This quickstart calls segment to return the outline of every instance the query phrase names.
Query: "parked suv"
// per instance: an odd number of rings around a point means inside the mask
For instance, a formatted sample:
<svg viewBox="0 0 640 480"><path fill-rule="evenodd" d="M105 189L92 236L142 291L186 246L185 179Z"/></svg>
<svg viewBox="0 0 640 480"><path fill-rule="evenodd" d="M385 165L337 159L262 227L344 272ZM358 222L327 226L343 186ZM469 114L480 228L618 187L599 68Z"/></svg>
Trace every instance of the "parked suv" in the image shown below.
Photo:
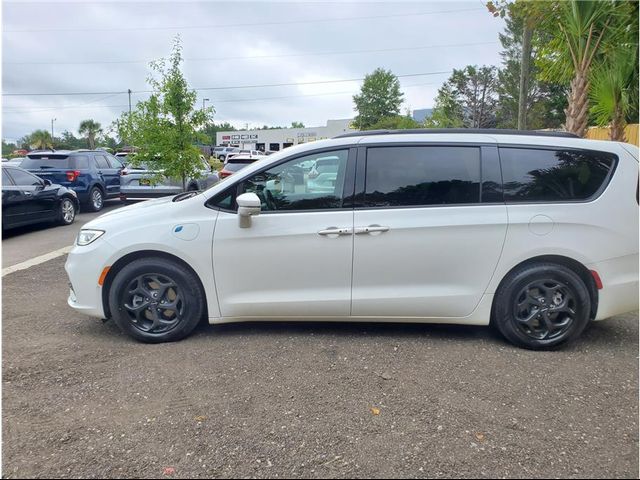
<svg viewBox="0 0 640 480"><path fill-rule="evenodd" d="M29 153L20 166L32 173L55 184L62 185L75 191L80 202L85 205L88 210L96 212L102 210L105 199L120 196L120 179L122 164L108 152L99 150L86 150L64 151L42 151Z"/></svg>
<svg viewBox="0 0 640 480"><path fill-rule="evenodd" d="M219 160L224 162L230 153L231 154L235 154L240 152L240 148L236 147L223 147L223 149L218 151L216 147L214 150L214 156Z"/></svg>
<svg viewBox="0 0 640 480"><path fill-rule="evenodd" d="M357 132L293 147L255 162L202 193L190 192L105 215L84 225L65 265L72 285L68 304L90 315L114 319L122 330L144 342L174 341L189 334L204 315L212 323L270 320L382 321L493 325L513 344L534 349L550 348L578 337L589 322L638 309L638 148L628 144L580 139L571 135L494 131L419 131ZM336 158L336 169L310 179L303 166L326 157Z"/></svg>

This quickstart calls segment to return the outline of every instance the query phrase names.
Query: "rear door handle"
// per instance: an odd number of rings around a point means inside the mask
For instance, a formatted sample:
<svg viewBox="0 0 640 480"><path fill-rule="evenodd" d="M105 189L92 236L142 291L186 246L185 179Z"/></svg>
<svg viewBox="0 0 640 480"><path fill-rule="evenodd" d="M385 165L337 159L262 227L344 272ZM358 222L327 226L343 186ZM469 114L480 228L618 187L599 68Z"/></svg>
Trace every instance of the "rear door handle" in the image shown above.
<svg viewBox="0 0 640 480"><path fill-rule="evenodd" d="M327 229L321 230L317 233L320 235L326 236L331 235L337 235L335 236L344 235L351 235L354 231L350 228L346 228L328 227Z"/></svg>
<svg viewBox="0 0 640 480"><path fill-rule="evenodd" d="M28 191L24 191L25 196L31 196L33 195L32 192Z"/></svg>
<svg viewBox="0 0 640 480"><path fill-rule="evenodd" d="M362 227L357 227L353 230L355 234L377 234L389 231L390 227L387 226L373 225Z"/></svg>

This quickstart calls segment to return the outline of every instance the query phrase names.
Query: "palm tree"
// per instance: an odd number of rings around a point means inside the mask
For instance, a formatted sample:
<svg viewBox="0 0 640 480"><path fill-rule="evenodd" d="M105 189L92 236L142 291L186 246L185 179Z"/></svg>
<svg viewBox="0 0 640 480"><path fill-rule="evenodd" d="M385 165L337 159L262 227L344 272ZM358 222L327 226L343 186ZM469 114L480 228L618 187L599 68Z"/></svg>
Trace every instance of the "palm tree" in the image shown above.
<svg viewBox="0 0 640 480"><path fill-rule="evenodd" d="M561 2L559 10L558 26L562 43L557 45L560 49L557 65L562 69L569 70L572 74L568 104L565 110L566 118L565 129L582 137L586 132L588 125L590 74L595 57L600 53L605 42L613 43L620 32L624 22L618 21L626 10L625 2L572 0L568 2Z"/></svg>
<svg viewBox="0 0 640 480"><path fill-rule="evenodd" d="M53 140L50 133L45 130L36 130L29 136L27 141L30 147L34 149L44 149L53 148Z"/></svg>
<svg viewBox="0 0 640 480"><path fill-rule="evenodd" d="M95 149L96 137L102 132L100 123L97 122L91 119L81 121L79 128L79 135L86 135L88 145L91 150Z"/></svg>
<svg viewBox="0 0 640 480"><path fill-rule="evenodd" d="M595 69L591 83L590 99L593 104L590 110L598 124L602 126L610 125L610 140L625 142L625 119L631 107L630 99L634 84L634 74L638 66L637 47L629 49L623 44L621 47L613 51L600 66Z"/></svg>

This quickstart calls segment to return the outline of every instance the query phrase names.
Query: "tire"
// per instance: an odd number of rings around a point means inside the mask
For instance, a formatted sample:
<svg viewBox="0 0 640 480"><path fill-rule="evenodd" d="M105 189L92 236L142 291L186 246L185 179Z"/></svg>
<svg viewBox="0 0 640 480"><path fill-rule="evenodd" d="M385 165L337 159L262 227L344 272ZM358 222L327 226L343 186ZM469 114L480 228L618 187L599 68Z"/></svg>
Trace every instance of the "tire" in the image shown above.
<svg viewBox="0 0 640 480"><path fill-rule="evenodd" d="M201 320L205 311L205 297L201 286L194 274L181 264L164 258L152 257L134 260L117 273L108 294L110 311L115 322L123 332L142 342L155 343L177 341L189 335Z"/></svg>
<svg viewBox="0 0 640 480"><path fill-rule="evenodd" d="M59 225L70 225L74 223L75 217L77 213L77 208L75 202L71 198L67 197L62 197L59 207L58 220Z"/></svg>
<svg viewBox="0 0 640 480"><path fill-rule="evenodd" d="M507 340L520 347L536 350L553 348L576 338L581 334L589 322L591 306L591 301L588 289L579 275L572 270L562 265L550 263L538 263L521 266L508 274L499 287L494 300L492 323Z"/></svg>
<svg viewBox="0 0 640 480"><path fill-rule="evenodd" d="M94 212L98 212L103 208L104 204L104 193L99 187L95 186L90 189L89 198L87 204L90 211Z"/></svg>

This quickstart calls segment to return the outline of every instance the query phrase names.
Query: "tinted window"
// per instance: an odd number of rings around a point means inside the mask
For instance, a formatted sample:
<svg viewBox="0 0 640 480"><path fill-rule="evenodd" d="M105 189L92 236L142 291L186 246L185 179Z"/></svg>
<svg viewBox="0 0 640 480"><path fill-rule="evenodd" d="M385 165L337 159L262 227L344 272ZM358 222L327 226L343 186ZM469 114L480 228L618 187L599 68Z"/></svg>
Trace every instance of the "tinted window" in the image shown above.
<svg viewBox="0 0 640 480"><path fill-rule="evenodd" d="M255 192L261 200L263 211L330 209L342 207L342 197L348 154L348 150L327 152L300 157L276 166L255 175L244 181L241 188L242 192ZM302 166L305 162L328 156L336 157L337 167L333 172L329 172L311 179Z"/></svg>
<svg viewBox="0 0 640 480"><path fill-rule="evenodd" d="M480 149L476 147L419 147L386 147L368 148L367 154L365 206L374 207L479 203L480 163Z"/></svg>
<svg viewBox="0 0 640 480"><path fill-rule="evenodd" d="M122 163L116 158L112 156L106 156L107 160L111 168L120 169L123 167Z"/></svg>
<svg viewBox="0 0 640 480"><path fill-rule="evenodd" d="M10 173L14 181L17 186L28 186L41 185L42 181L37 177L27 172L22 171L17 169L13 169Z"/></svg>
<svg viewBox="0 0 640 480"><path fill-rule="evenodd" d="M106 169L110 168L106 158L104 156L100 155L96 155L95 158L97 163L97 167L101 169Z"/></svg>
<svg viewBox="0 0 640 480"><path fill-rule="evenodd" d="M56 156L52 157L44 156L28 157L20 164L21 168L30 169L50 168L55 169L65 169L69 168L69 157L65 155L66 156Z"/></svg>
<svg viewBox="0 0 640 480"><path fill-rule="evenodd" d="M8 186L13 186L13 184L6 170L6 169L3 168L2 171L2 185L3 187Z"/></svg>
<svg viewBox="0 0 640 480"><path fill-rule="evenodd" d="M70 168L79 169L87 169L89 168L88 157L85 155L79 155L77 156L71 157L70 162Z"/></svg>
<svg viewBox="0 0 640 480"><path fill-rule="evenodd" d="M503 175L505 200L509 202L560 201L585 200L594 195L604 183L617 157L611 153L573 150L545 150L518 148L501 148L500 153Z"/></svg>

